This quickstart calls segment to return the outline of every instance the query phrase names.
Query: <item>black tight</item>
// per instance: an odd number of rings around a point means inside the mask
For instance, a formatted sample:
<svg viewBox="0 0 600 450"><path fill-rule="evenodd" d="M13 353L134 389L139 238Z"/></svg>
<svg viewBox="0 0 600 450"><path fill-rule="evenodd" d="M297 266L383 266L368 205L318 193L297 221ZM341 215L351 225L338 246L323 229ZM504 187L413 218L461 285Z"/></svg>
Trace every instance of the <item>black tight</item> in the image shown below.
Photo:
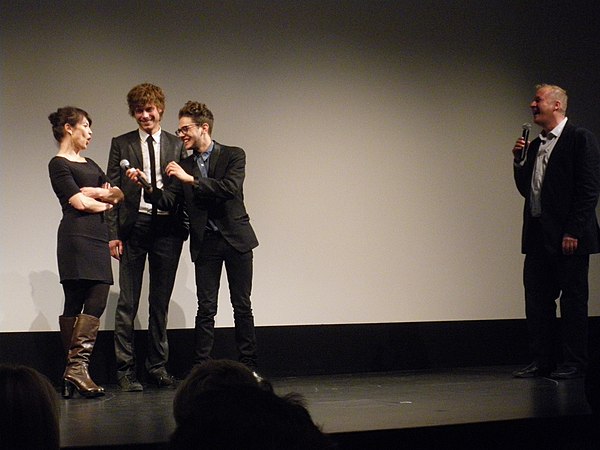
<svg viewBox="0 0 600 450"><path fill-rule="evenodd" d="M65 302L63 316L72 317L82 313L100 318L106 306L110 285L105 283L89 280L67 280L62 283L65 296Z"/></svg>

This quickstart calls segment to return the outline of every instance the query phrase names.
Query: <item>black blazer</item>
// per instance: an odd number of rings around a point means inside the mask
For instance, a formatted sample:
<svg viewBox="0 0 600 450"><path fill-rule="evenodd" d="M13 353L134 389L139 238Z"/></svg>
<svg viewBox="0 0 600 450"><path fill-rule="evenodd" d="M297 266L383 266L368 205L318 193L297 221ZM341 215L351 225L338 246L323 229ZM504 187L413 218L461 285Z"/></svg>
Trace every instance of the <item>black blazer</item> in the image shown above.
<svg viewBox="0 0 600 450"><path fill-rule="evenodd" d="M142 168L143 161L139 131L135 130L112 139L107 168L107 176L111 185L120 187L126 198L117 208L113 208L107 215L107 220L109 227L110 240L126 240L137 219L139 208L140 197L142 189L128 178L120 167L120 160L127 159L130 163L131 167ZM164 187L172 184L173 180L166 175L165 168L170 161L179 162L187 157L187 152L181 140L175 136L162 130L160 141L160 164ZM182 209L176 205L166 210L171 210L172 215L177 219L174 224L174 232L185 238L187 237L187 228Z"/></svg>
<svg viewBox="0 0 600 450"><path fill-rule="evenodd" d="M214 147L210 157L209 164L208 178L203 178L197 165L194 154L180 162L181 167L189 174L194 177L194 185L189 185L177 181L172 183L160 190L155 190L149 199L160 209L170 209L179 199L183 198L190 225L190 249L192 261L196 261L203 240L208 219L212 220L228 243L240 252L244 253L258 246L258 242L245 208L243 196L243 184L245 176L246 157L243 148L224 146L214 141Z"/></svg>
<svg viewBox="0 0 600 450"><path fill-rule="evenodd" d="M566 233L578 239L578 247L575 254L584 255L600 252L600 231L595 211L600 191L600 152L597 140L591 132L583 128L574 126L568 120L549 158L542 186L541 194L542 214L539 220L542 226L545 249L552 254L562 254L562 238ZM531 181L534 165L541 141L537 137L530 145L524 166L514 165L514 177L517 188L525 200L523 213L522 250L525 254L533 250L530 232L531 217L530 212L530 199Z"/></svg>

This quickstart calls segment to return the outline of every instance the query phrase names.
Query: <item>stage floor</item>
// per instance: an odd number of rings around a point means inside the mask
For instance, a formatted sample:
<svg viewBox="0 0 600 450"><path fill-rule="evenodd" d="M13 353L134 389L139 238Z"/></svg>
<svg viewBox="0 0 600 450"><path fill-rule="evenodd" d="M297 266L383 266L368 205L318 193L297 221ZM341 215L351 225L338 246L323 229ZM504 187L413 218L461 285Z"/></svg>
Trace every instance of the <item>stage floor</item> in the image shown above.
<svg viewBox="0 0 600 450"><path fill-rule="evenodd" d="M585 398L583 380L557 381L545 378L529 379L513 379L510 372L516 367L487 367L442 370L438 371L291 377L271 380L277 393L298 392L306 398L311 416L325 431L333 434L341 448L399 448L399 442L412 444L409 448L437 448L436 441L461 443L462 448L481 448L482 442L486 448L501 448L507 444L537 442L537 432L557 446L545 448L594 448L588 431L592 428L590 410ZM166 442L174 428L172 412L173 389L160 389L149 387L141 393L121 393L116 386L105 386L108 395L97 399L76 398L61 401L61 447L66 448L123 446L128 445L140 448L159 448ZM365 447L365 442L378 443Z"/></svg>

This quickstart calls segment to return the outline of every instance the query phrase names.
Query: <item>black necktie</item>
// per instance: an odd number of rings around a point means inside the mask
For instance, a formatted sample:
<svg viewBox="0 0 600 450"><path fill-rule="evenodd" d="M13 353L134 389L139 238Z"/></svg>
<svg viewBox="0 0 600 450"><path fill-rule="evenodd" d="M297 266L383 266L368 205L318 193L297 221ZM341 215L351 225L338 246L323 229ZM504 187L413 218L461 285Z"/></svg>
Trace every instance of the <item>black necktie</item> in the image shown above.
<svg viewBox="0 0 600 450"><path fill-rule="evenodd" d="M150 161L151 183L152 188L155 189L156 187L156 173L155 154L153 144L153 140L152 136L149 136L147 140Z"/></svg>
<svg viewBox="0 0 600 450"><path fill-rule="evenodd" d="M151 135L147 139L148 148L150 161L151 183L152 189L156 189L156 171L155 154L153 144L153 139ZM152 214L154 217L157 213L156 206L152 205Z"/></svg>

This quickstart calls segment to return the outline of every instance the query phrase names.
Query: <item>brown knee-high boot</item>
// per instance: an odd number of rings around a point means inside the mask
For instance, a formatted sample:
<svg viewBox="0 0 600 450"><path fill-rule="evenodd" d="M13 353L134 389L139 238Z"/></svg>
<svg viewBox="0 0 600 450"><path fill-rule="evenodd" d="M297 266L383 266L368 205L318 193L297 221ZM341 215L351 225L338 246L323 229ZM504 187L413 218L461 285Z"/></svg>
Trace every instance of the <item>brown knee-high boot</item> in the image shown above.
<svg viewBox="0 0 600 450"><path fill-rule="evenodd" d="M73 328L77 317L65 316L61 315L59 318L59 325L60 331L64 352L65 358L68 354L69 350L73 332Z"/></svg>
<svg viewBox="0 0 600 450"><path fill-rule="evenodd" d="M99 327L99 319L93 316L81 314L77 316L73 330L70 346L67 358L67 365L63 377L64 384L63 397L67 398L71 397L74 387L82 396L89 397L95 397L104 395L104 389L96 385L89 375L88 368L91 354L95 344Z"/></svg>

